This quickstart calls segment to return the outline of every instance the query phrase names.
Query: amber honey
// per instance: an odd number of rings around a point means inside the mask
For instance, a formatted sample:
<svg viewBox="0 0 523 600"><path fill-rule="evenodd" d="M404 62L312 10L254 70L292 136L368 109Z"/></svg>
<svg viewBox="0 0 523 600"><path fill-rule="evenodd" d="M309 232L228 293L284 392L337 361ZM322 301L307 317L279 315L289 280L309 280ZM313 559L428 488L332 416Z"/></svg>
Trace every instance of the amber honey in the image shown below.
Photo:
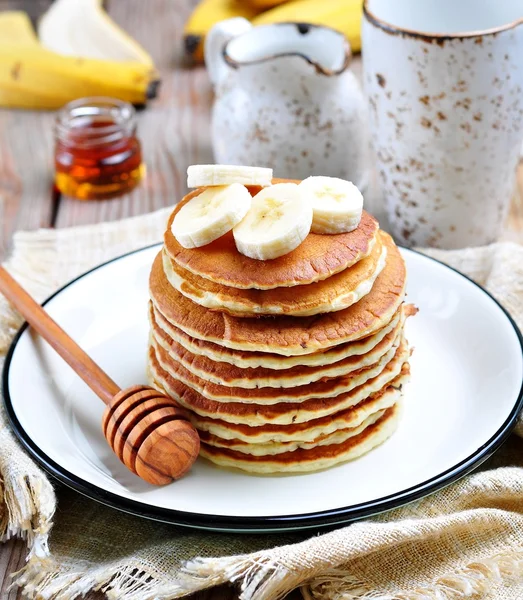
<svg viewBox="0 0 523 600"><path fill-rule="evenodd" d="M109 98L85 98L73 102L65 106L58 115L56 125L55 168L55 182L59 191L63 194L84 200L113 198L131 191L140 181L145 174L140 142L136 135L136 115L134 109L130 104Z"/></svg>

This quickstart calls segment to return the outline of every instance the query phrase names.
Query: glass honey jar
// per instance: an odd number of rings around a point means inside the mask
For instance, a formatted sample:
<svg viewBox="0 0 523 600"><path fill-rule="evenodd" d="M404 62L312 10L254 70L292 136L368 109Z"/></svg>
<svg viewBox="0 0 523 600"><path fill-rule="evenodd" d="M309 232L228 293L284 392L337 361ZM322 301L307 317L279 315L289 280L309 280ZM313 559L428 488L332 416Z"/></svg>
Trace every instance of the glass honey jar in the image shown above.
<svg viewBox="0 0 523 600"><path fill-rule="evenodd" d="M92 97L73 101L62 108L57 115L55 130L55 184L62 194L84 200L112 198L126 193L135 188L145 174L145 166L142 162L141 144L136 135L136 114L132 105L114 98Z"/></svg>

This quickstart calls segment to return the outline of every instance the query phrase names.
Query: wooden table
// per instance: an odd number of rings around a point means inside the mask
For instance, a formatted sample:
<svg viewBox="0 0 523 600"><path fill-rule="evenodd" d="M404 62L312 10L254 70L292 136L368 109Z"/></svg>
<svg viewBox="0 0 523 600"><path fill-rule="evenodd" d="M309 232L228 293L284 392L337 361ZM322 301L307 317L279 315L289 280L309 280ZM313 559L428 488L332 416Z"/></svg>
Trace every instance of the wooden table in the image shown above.
<svg viewBox="0 0 523 600"><path fill-rule="evenodd" d="M121 199L96 202L81 202L66 198L55 198L52 193L53 127L54 114L0 109L0 260L8 253L13 232L20 229L28 230L43 227L66 227L115 220L148 212L173 204L185 194L185 170L189 164L212 162L209 132L209 111L212 99L211 89L204 68L191 68L185 64L180 51L183 24L195 0L111 0L105 3L112 17L149 50L162 74L162 85L159 97L139 116L139 131L148 168L147 180L139 188ZM9 574L23 566L26 554L25 543L14 539L0 547L0 599L14 600L22 597L14 590L8 593ZM519 192L515 196L503 238L523 242L523 166L519 166L518 179ZM33 12L44 9L50 0L28 0L16 2L0 0L0 9L22 6ZM230 597L230 591L222 590L201 594L200 598L213 596ZM101 594L90 594L87 598L91 600L104 598Z"/></svg>

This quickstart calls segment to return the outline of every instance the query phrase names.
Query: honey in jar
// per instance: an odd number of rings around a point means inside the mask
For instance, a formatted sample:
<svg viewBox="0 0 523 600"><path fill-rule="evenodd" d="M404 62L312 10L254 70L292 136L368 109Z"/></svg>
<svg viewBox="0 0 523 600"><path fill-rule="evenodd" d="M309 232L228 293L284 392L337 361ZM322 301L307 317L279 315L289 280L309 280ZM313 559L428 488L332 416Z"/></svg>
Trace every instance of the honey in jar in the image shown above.
<svg viewBox="0 0 523 600"><path fill-rule="evenodd" d="M95 97L79 99L68 104L58 113L55 132L56 141L55 152L55 182L58 189L62 194L75 197L83 200L112 198L126 193L135 188L145 174L145 166L142 162L141 146L136 134L136 115L133 106L125 102L110 98Z"/></svg>

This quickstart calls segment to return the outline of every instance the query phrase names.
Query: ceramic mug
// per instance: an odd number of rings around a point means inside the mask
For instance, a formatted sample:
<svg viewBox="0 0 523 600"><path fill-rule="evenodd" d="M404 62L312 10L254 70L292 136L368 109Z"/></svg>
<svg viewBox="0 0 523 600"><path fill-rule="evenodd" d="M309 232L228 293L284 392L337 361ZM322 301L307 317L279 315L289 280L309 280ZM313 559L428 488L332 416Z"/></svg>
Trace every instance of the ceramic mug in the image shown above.
<svg viewBox="0 0 523 600"><path fill-rule="evenodd" d="M523 0L423 0L366 0L364 4L363 41L364 81L369 104L372 135L387 213L393 235L402 244L454 248L486 244L496 240L506 217L515 182L515 172L523 137Z"/></svg>
<svg viewBox="0 0 523 600"><path fill-rule="evenodd" d="M348 42L341 33L326 27L294 23L281 23L253 27L246 19L236 18L217 23L206 37L205 60L216 93L212 113L212 143L216 162L226 164L247 164L273 167L275 176L302 180L310 175L326 175L348 179L364 191L369 180L368 147L368 129L366 103L360 84L350 68L351 54Z"/></svg>

